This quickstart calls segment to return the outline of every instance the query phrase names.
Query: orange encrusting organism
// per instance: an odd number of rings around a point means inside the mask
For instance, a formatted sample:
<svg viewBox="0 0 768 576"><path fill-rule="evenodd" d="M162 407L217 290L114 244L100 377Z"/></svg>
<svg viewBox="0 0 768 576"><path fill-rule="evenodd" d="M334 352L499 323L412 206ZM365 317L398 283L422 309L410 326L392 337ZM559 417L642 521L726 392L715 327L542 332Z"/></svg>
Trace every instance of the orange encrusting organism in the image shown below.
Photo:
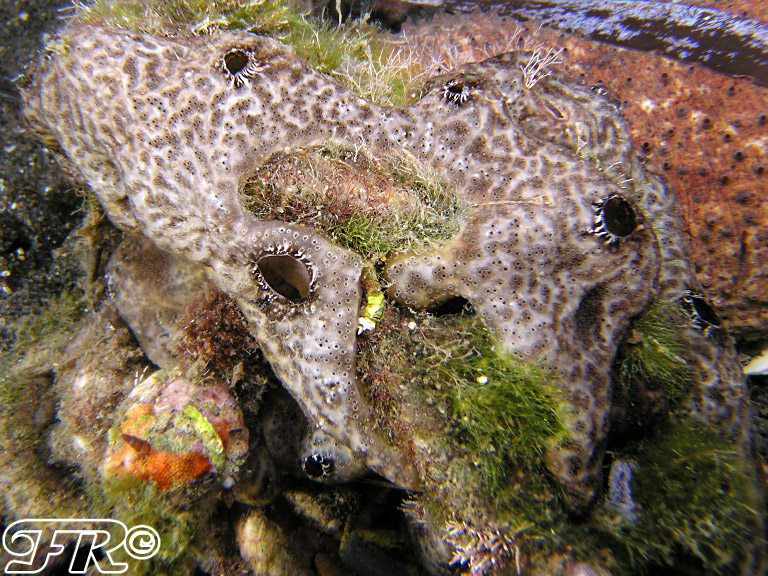
<svg viewBox="0 0 768 576"><path fill-rule="evenodd" d="M123 432L121 436L126 444L107 460L105 470L107 475L129 474L140 480L152 479L160 491L187 485L210 474L212 470L212 464L207 456L194 450L186 452L178 452L154 449L149 442Z"/></svg>

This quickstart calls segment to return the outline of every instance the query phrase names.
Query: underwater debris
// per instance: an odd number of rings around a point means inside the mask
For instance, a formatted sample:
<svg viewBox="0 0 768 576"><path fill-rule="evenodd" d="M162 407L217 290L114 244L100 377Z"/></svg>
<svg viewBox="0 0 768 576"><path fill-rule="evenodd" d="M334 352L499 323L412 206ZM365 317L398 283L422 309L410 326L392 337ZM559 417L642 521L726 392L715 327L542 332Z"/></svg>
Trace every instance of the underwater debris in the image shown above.
<svg viewBox="0 0 768 576"><path fill-rule="evenodd" d="M470 576L484 576L514 566L517 574L521 575L520 558L520 550L514 538L526 528L521 528L513 532L511 536L506 533L510 530L498 526L490 525L480 530L466 524L450 521L447 525L448 532L447 539L453 547L454 551L450 563L454 565L468 566Z"/></svg>
<svg viewBox="0 0 768 576"><path fill-rule="evenodd" d="M108 302L99 307L99 311L85 315L73 336L58 358L58 366L52 388L58 401L56 420L47 439L51 459L61 464L76 466L80 476L90 483L97 479L107 446L107 436L119 404L131 390L141 374L147 370L148 362L136 345L130 332L120 319L114 306Z"/></svg>
<svg viewBox="0 0 768 576"><path fill-rule="evenodd" d="M248 563L254 573L267 576L285 576L289 574L297 576L312 576L314 572L310 565L311 560L308 556L308 550L297 553L297 548L292 541L293 539L279 523L269 517L262 508L254 508L241 518L236 527L236 539L241 555Z"/></svg>
<svg viewBox="0 0 768 576"><path fill-rule="evenodd" d="M375 329L377 323L382 317L384 313L386 304L384 294L373 270L366 268L363 273L361 280L361 284L365 294L365 305L359 318L358 335Z"/></svg>
<svg viewBox="0 0 768 576"><path fill-rule="evenodd" d="M768 349L763 349L760 353L753 358L744 368L746 374L751 375L761 375L768 374Z"/></svg>
<svg viewBox="0 0 768 576"><path fill-rule="evenodd" d="M638 507L632 497L632 490L631 486L632 482L633 471L636 467L635 463L628 461L617 459L611 464L608 483L608 493L606 497L606 506L613 508L621 515L626 522L633 522L638 511Z"/></svg>

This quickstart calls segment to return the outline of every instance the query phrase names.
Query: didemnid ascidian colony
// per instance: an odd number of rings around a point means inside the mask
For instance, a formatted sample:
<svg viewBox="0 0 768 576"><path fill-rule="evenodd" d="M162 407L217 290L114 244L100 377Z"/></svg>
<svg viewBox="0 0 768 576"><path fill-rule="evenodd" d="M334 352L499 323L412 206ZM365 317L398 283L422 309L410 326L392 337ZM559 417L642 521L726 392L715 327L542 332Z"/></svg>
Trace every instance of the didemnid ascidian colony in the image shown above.
<svg viewBox="0 0 768 576"><path fill-rule="evenodd" d="M646 170L631 149L616 105L603 95L554 76L538 78L517 56L507 55L459 69L430 82L419 100L406 108L374 105L298 60L291 51L272 39L234 32L194 38L164 38L109 28L71 27L50 44L43 59L27 77L23 89L29 123L60 155L71 173L90 186L112 222L126 232L141 234L157 247L201 267L210 281L236 300L273 371L300 406L315 432L304 444L306 451L318 447L345 460L343 479L357 471L354 458L403 488L420 487L414 452L396 447L376 430L356 377L357 334L364 302L361 277L376 264L389 297L412 308L431 308L455 296L466 299L491 331L499 349L521 361L545 367L563 396L566 434L549 445L546 461L573 509L584 509L600 484L612 399L611 366L628 323L656 298L681 302L690 315L688 363L705 373L700 388L690 395L691 411L705 421L725 421L737 437L745 435L743 378L730 343L694 281L672 204L658 178ZM402 155L440 175L469 209L454 235L374 263L308 224L264 219L244 206L244 188L266 163L330 145L358 151L383 163ZM313 462L319 478L333 473L332 460L321 455Z"/></svg>

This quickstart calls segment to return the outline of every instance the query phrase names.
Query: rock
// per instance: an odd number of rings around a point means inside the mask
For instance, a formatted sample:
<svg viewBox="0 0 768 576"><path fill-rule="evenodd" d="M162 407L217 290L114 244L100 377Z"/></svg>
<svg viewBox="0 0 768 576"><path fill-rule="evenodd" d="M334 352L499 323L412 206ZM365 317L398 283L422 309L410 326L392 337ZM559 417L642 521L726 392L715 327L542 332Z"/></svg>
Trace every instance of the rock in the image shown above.
<svg viewBox="0 0 768 576"><path fill-rule="evenodd" d="M238 406L225 383L210 381L196 384L177 372L158 371L138 383L120 407L115 425L110 431L109 449L103 467L104 478L132 476L141 481L152 481L161 491L185 486L214 474L219 484L236 475L248 452L248 433Z"/></svg>
<svg viewBox="0 0 768 576"><path fill-rule="evenodd" d="M286 536L280 524L268 518L263 510L256 508L240 519L236 527L236 539L241 555L248 563L254 573L266 576L311 576L312 572L309 566L309 560L305 554L298 554L290 538Z"/></svg>

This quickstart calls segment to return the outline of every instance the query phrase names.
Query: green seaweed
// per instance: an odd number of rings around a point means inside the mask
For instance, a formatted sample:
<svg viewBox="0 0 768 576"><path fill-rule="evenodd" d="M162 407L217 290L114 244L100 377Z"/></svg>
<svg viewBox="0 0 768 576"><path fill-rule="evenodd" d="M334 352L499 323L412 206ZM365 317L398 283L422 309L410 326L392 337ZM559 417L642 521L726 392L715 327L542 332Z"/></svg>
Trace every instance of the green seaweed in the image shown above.
<svg viewBox="0 0 768 576"><path fill-rule="evenodd" d="M639 378L653 387L664 391L671 408L677 406L688 394L695 384L695 375L684 358L687 345L680 331L683 316L678 304L673 302L655 301L649 308L633 321L630 337L624 341L618 352L617 370L621 385L631 390L633 379Z"/></svg>
<svg viewBox="0 0 768 576"><path fill-rule="evenodd" d="M377 259L410 251L440 245L457 234L468 215L468 206L451 188L444 178L409 155L403 154L380 159L365 147L349 148L334 142L327 142L319 146L288 155L276 155L245 182L240 197L244 206L257 217L311 225L325 232L341 245L368 258ZM343 191L352 180L363 183L367 200L353 199ZM383 188L400 191L402 195L385 196Z"/></svg>
<svg viewBox="0 0 768 576"><path fill-rule="evenodd" d="M654 567L696 563L712 573L731 573L734 564L747 557L760 535L760 501L753 469L734 443L691 418L659 423L654 431L613 457L634 462L632 492L638 510L630 518L601 499L576 522L566 514L559 488L550 481L542 455L549 441L562 433L563 407L556 391L548 385L547 370L497 353L492 336L477 317L467 312L439 317L424 313L414 318L389 307L371 338L381 337L374 348L363 342L361 368L368 399L378 409L387 408L388 419L381 426L396 433L401 426L421 440L433 456L423 492L403 504L403 508L414 521L441 530L456 524L481 532L493 524L509 535L525 562L542 567L560 554L588 562L604 561L615 575L648 573ZM679 340L674 331L680 320L665 323L672 332L659 335L665 303L644 318L643 335L675 337L669 343ZM387 329L397 322L404 330Z"/></svg>
<svg viewBox="0 0 768 576"><path fill-rule="evenodd" d="M68 335L77 323L85 309L85 304L82 291L78 289L67 289L53 297L38 313L25 316L20 322L13 347L17 353L22 353L47 339Z"/></svg>
<svg viewBox="0 0 768 576"><path fill-rule="evenodd" d="M53 297L36 312L27 315L18 321L13 342L8 350L0 352L0 397L5 404L12 403L20 398L23 393L23 387L15 377L13 368L21 363L25 355L38 348L41 356L62 347L86 309L86 305L81 289L65 289L63 292Z"/></svg>
<svg viewBox="0 0 768 576"><path fill-rule="evenodd" d="M445 454L446 462L435 465L419 498L432 521L443 524L455 514L465 517L488 514L487 507L492 507L496 516L512 527L533 525L529 534L545 538L553 526L559 528L564 516L558 493L547 477L542 456L548 444L564 432L562 424L563 407L558 390L548 384L549 375L546 369L511 357L496 350L493 336L478 317L468 311L439 317L423 312L412 321L397 308L388 306L374 333L360 341L359 376L368 400L379 419L378 425L397 443L408 443L412 437L423 438L434 453Z"/></svg>
<svg viewBox="0 0 768 576"><path fill-rule="evenodd" d="M673 565L682 558L693 558L709 573L728 573L748 556L756 538L761 538L760 502L754 470L737 445L689 417L684 420L673 420L668 425L642 441L639 446L628 454L636 463L632 481L632 492L638 511L631 520L624 518L606 505L596 515L597 522L622 569L628 573L646 572L651 565Z"/></svg>
<svg viewBox="0 0 768 576"><path fill-rule="evenodd" d="M328 224L325 231L341 245L366 257L391 256L429 246L435 246L452 237L459 230L450 223L455 217L448 208L446 220L441 220L440 207L421 213L415 213L405 220L388 221L377 221L360 212L353 213L347 220Z"/></svg>
<svg viewBox="0 0 768 576"><path fill-rule="evenodd" d="M173 31L191 34L209 34L219 29L243 30L267 35L271 35L290 27L306 25L303 15L293 3L280 0L237 1L229 0L97 0L88 4L77 4L69 9L74 12L66 17L75 24L98 25L108 25L151 34L161 34Z"/></svg>
<svg viewBox="0 0 768 576"><path fill-rule="evenodd" d="M748 562L757 542L763 538L760 514L762 507L754 470L735 444L701 423L689 418L670 422L616 457L633 462L631 489L636 509L631 515L625 514L607 501L600 502L581 522L575 523L564 513L557 491L540 471L513 471L497 493L496 516L511 526L527 526L520 542L521 550L537 564L545 563L547 558L565 550L574 558L590 563L601 557L615 576L635 576L652 572L660 567L696 566L709 574L743 573L738 565Z"/></svg>
<svg viewBox="0 0 768 576"><path fill-rule="evenodd" d="M510 463L516 470L531 472L541 467L545 449L549 443L563 434L563 405L557 390L548 384L549 376L547 370L534 364L525 363L497 350L492 336L478 319L473 319L463 331L453 332L451 342L435 345L435 357L438 361L431 371L432 377L441 382L451 399L452 431L457 441L470 451L485 484L493 496L509 483Z"/></svg>

